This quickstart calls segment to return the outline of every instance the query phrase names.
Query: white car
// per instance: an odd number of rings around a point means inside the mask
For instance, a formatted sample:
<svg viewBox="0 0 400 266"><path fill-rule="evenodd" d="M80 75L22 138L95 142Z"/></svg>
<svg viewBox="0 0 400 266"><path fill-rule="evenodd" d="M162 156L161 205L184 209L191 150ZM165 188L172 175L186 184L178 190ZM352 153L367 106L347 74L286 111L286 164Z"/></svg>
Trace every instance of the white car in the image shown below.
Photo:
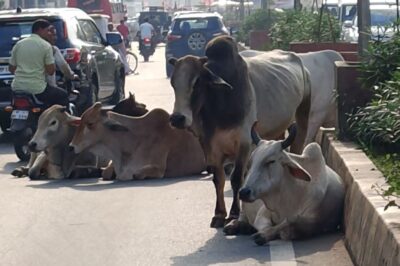
<svg viewBox="0 0 400 266"><path fill-rule="evenodd" d="M388 40L393 36L394 32L393 27L394 23L397 19L397 7L393 5L370 5L371 21L371 28L370 30L371 38L375 40L379 39L382 40ZM348 42L358 42L359 31L358 26L358 17L356 14L352 21L345 21L343 25L342 34L342 40Z"/></svg>

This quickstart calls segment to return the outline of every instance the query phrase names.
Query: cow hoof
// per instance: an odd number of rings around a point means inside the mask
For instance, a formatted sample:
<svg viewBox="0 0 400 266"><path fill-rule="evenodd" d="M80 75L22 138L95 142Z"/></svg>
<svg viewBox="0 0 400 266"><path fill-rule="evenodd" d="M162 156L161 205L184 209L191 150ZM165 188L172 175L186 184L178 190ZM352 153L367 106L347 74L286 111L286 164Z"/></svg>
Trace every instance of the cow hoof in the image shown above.
<svg viewBox="0 0 400 266"><path fill-rule="evenodd" d="M211 228L220 228L224 227L225 223L225 218L221 217L213 217L210 225Z"/></svg>
<svg viewBox="0 0 400 266"><path fill-rule="evenodd" d="M23 169L25 168L19 167L21 168L17 168L11 172L11 176L12 175L16 177L20 178L27 175L27 170Z"/></svg>
<svg viewBox="0 0 400 266"><path fill-rule="evenodd" d="M261 234L259 233L255 233L257 234L252 235L252 237L256 244L260 246L265 245L267 241L266 241L265 237Z"/></svg>
<svg viewBox="0 0 400 266"><path fill-rule="evenodd" d="M231 220L229 223L224 226L223 232L227 235L238 235L240 232L240 222L237 220Z"/></svg>

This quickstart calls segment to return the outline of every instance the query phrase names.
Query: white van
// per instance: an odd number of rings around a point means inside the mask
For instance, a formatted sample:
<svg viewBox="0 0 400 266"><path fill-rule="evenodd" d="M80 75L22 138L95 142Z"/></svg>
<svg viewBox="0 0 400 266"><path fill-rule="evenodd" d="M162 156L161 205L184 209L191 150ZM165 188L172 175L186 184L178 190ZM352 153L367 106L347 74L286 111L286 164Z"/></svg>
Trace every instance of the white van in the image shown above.
<svg viewBox="0 0 400 266"><path fill-rule="evenodd" d="M371 29L370 31L372 40L373 39L389 40L394 34L394 30L392 26L397 19L397 6L390 4L370 4L371 24ZM357 13L351 21L345 21L343 25L342 40L349 42L357 42L359 34L358 29L358 18Z"/></svg>

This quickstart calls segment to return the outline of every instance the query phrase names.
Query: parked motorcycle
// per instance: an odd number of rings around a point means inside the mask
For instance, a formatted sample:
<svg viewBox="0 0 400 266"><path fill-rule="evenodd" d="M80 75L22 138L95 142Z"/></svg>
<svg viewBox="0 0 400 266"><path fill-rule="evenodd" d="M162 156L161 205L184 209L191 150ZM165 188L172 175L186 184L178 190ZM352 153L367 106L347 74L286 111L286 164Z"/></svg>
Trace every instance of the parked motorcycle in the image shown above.
<svg viewBox="0 0 400 266"><path fill-rule="evenodd" d="M14 149L17 156L21 161L28 161L30 158L30 151L28 147L29 142L33 136L37 128L39 116L50 106L38 100L34 95L24 92L13 92L12 105L6 108L7 112L11 112L11 125L9 130L13 135L13 139ZM74 89L74 82L69 80L66 85L70 100L69 107L69 112L74 115L78 115L75 104L78 100L80 92Z"/></svg>
<svg viewBox="0 0 400 266"><path fill-rule="evenodd" d="M140 48L140 53L143 57L145 62L147 62L149 61L149 57L154 54L155 50L153 46L151 38L145 38L140 40L141 43Z"/></svg>

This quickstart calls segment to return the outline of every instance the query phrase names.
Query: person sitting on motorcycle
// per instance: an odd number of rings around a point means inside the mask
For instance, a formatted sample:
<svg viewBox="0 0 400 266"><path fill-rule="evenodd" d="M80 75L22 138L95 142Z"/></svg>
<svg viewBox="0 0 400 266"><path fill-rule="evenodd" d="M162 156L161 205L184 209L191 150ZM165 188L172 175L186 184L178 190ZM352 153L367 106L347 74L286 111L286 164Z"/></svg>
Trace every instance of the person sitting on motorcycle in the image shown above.
<svg viewBox="0 0 400 266"><path fill-rule="evenodd" d="M154 48L153 42L154 28L149 22L149 20L147 17L144 19L144 23L140 24L139 29L140 37L139 46L139 50L141 50L143 45L143 41L145 38L149 38L151 40L152 48Z"/></svg>
<svg viewBox="0 0 400 266"><path fill-rule="evenodd" d="M66 80L79 80L79 76L74 73L67 62L66 61L59 48L56 46L57 34L56 28L52 25L49 28L49 37L48 35L46 39L52 46L53 50L53 54L55 61L56 68L61 71L63 75ZM46 75L47 81L47 83L51 85L52 86L57 86L56 79L56 75L55 73L52 75Z"/></svg>
<svg viewBox="0 0 400 266"><path fill-rule="evenodd" d="M46 83L46 74L51 75L55 74L55 60L53 54L53 48L45 39L50 35L49 28L52 25L47 20L39 19L32 24L32 35L21 40L16 43L12 50L9 65L9 71L15 75L11 86L13 91L19 91L29 93L35 95L38 100L50 105L59 104L68 108L68 96L67 92L60 88Z"/></svg>

